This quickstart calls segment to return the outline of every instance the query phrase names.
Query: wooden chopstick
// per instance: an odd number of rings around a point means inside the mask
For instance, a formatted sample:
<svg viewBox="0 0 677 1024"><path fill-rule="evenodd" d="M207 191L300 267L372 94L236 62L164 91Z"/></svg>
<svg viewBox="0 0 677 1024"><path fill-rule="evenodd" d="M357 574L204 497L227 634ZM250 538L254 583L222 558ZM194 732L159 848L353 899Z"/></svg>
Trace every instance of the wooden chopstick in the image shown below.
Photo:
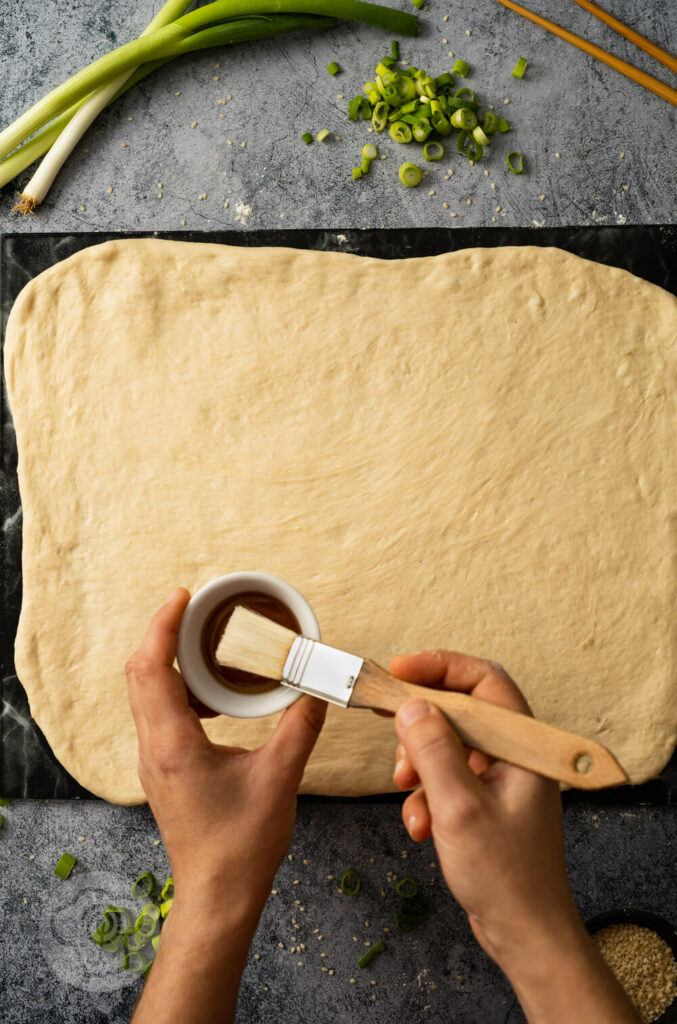
<svg viewBox="0 0 677 1024"><path fill-rule="evenodd" d="M589 0L573 0L580 6L601 20L641 49L649 54L677 74L677 58L668 52L650 41Z"/></svg>
<svg viewBox="0 0 677 1024"><path fill-rule="evenodd" d="M497 0L500 4L542 27L621 73L660 97L677 106L677 90L670 87L661 81L651 76L573 33L510 0Z"/></svg>

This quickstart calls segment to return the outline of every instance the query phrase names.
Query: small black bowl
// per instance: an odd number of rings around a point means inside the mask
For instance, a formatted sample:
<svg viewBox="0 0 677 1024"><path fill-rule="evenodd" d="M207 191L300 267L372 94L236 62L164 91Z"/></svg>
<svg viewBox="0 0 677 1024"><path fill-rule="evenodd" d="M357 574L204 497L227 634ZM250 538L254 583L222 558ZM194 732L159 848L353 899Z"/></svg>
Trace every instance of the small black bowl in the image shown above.
<svg viewBox="0 0 677 1024"><path fill-rule="evenodd" d="M673 955L677 960L677 928L668 920L653 913L646 911L627 908L607 911L599 914L585 921L586 928L591 935L608 926L619 924L632 924L651 929L661 937L671 948ZM655 1020L654 1024L677 1024L677 997L664 1012Z"/></svg>

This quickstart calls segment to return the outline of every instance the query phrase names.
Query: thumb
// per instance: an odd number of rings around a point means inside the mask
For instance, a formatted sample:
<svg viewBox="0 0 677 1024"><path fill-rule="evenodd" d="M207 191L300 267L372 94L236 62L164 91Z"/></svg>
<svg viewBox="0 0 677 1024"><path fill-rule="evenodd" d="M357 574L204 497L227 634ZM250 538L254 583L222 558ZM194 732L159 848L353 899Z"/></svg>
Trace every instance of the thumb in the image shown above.
<svg viewBox="0 0 677 1024"><path fill-rule="evenodd" d="M280 720L273 734L260 751L276 773L290 774L296 778L296 787L300 782L306 765L324 724L327 708L326 702L310 696L304 695L287 708Z"/></svg>
<svg viewBox="0 0 677 1024"><path fill-rule="evenodd" d="M468 766L464 749L458 737L442 712L427 700L415 700L403 705L398 711L395 722L397 734L405 749L408 758L424 786L432 817L447 803L462 794L467 795L469 790L480 796L482 789L481 784Z"/></svg>

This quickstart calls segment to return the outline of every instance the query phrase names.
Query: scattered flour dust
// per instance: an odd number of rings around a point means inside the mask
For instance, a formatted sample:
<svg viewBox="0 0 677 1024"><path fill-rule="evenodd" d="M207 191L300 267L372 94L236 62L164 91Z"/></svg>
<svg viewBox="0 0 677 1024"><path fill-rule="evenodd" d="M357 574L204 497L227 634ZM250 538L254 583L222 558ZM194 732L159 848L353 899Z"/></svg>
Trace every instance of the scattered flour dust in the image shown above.
<svg viewBox="0 0 677 1024"><path fill-rule="evenodd" d="M241 201L235 207L235 220L239 222L244 222L252 215L252 206Z"/></svg>

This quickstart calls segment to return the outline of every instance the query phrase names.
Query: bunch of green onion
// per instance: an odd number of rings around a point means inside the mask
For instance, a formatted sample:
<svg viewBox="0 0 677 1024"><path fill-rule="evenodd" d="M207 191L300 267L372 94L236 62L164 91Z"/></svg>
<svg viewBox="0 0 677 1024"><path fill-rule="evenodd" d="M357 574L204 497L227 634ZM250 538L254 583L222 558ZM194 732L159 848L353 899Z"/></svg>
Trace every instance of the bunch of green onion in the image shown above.
<svg viewBox="0 0 677 1024"><path fill-rule="evenodd" d="M121 954L121 965L124 970L147 977L159 945L161 922L171 910L174 884L172 877L168 878L161 891L159 904L151 900L156 883L151 872L144 872L132 885L132 897L150 900L142 908L136 920L132 924L132 915L128 909L109 905L103 910L103 920L90 936L93 942L107 953Z"/></svg>
<svg viewBox="0 0 677 1024"><path fill-rule="evenodd" d="M46 153L36 173L21 194L20 212L30 213L43 201L61 167L87 129L102 110L148 74L180 55L207 48L272 37L296 31L307 31L333 26L339 18L357 21L403 35L418 34L417 16L361 0L216 0L186 14L193 0L167 0L139 38L121 46L95 61L53 90L0 133L0 189Z"/></svg>
<svg viewBox="0 0 677 1024"><path fill-rule="evenodd" d="M399 47L394 42L390 57L384 57L377 66L374 79L364 83L363 95L356 95L348 104L348 117L350 121L368 120L373 131L379 133L388 128L392 139L401 145L416 142L423 145L423 156L426 161L440 161L444 154L443 140L455 134L456 149L474 164L481 159L494 134L512 131L510 123L489 109L483 112L473 90L464 86L458 88L451 71L435 77L414 66L398 67ZM421 170L414 164L405 162L400 169L400 180L407 186L417 185L421 179ZM457 60L452 70L463 79L471 70L464 60ZM521 173L509 164L512 173ZM353 178L361 177L353 171Z"/></svg>

